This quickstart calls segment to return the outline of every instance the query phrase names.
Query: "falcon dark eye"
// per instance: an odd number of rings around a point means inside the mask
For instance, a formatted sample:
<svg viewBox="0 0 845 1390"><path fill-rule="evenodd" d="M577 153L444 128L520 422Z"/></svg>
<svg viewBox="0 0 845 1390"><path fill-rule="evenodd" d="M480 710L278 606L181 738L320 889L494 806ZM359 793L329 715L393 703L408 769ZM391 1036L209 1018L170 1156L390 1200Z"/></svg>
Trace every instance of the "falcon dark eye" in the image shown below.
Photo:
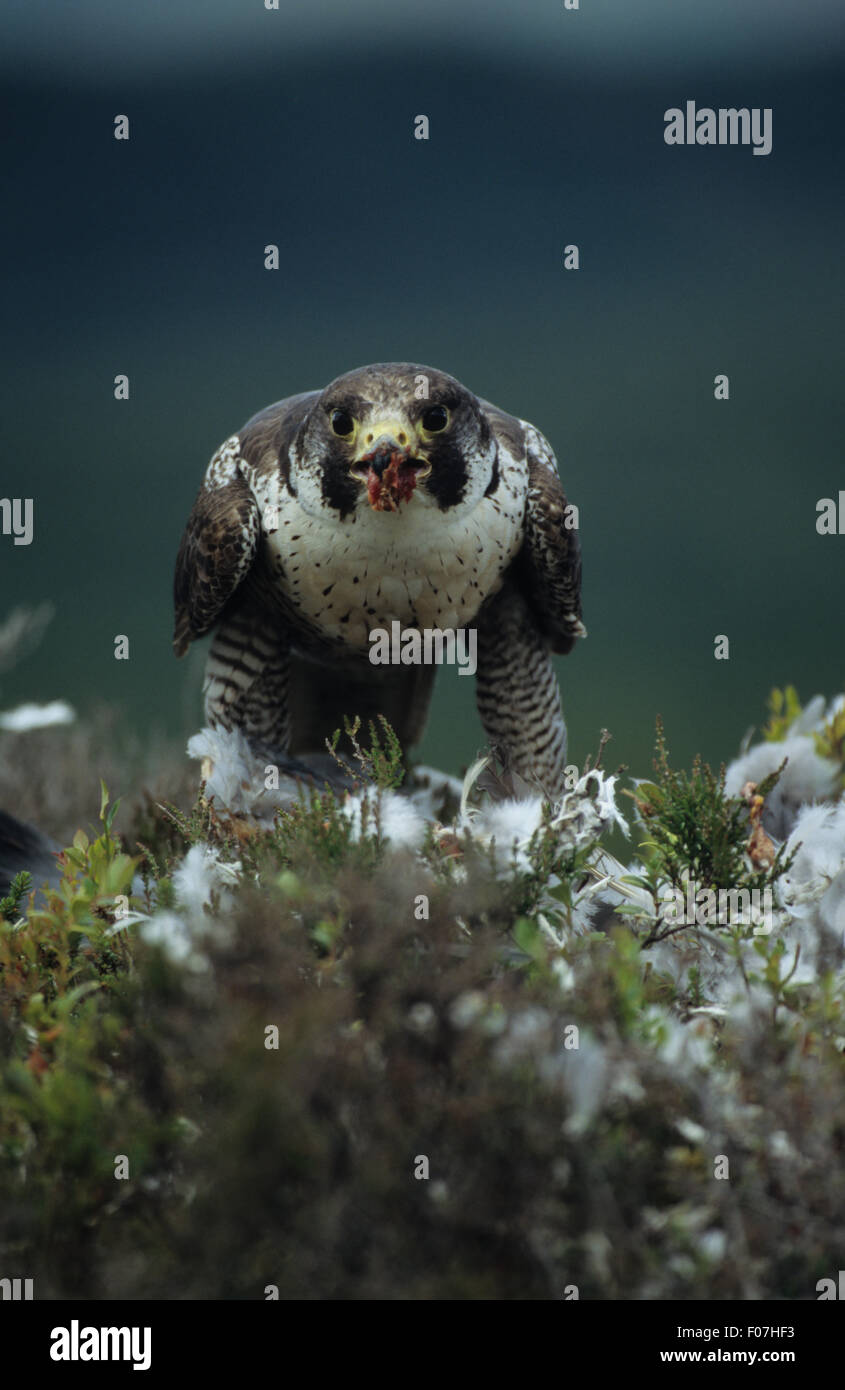
<svg viewBox="0 0 845 1390"><path fill-rule="evenodd" d="M448 412L444 406L436 405L426 409L421 418L422 427L428 432L433 433L439 432L445 429L448 422L449 416Z"/></svg>
<svg viewBox="0 0 845 1390"><path fill-rule="evenodd" d="M354 422L352 417L347 411L340 409L335 409L331 415L331 422L332 428L335 434L342 437L350 435L354 428Z"/></svg>

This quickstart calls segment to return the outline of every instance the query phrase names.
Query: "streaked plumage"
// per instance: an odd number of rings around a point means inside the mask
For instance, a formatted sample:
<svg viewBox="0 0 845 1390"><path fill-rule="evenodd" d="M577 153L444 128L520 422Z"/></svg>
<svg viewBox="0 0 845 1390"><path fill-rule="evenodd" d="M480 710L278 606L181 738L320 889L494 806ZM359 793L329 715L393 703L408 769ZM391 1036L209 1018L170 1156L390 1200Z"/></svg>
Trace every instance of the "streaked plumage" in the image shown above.
<svg viewBox="0 0 845 1390"><path fill-rule="evenodd" d="M368 659L370 632L398 620L404 628L478 628L477 698L485 733L515 768L552 792L559 786L565 755L565 728L549 652L566 653L584 630L580 621L580 553L577 530L566 527L566 504L553 453L536 428L475 397L451 376L414 364L379 364L347 373L324 389L288 398L262 410L214 454L186 527L176 566L174 648L180 656L196 638L216 628L206 669L206 718L211 727L238 728L262 751L300 755L319 750L345 714L386 715L405 746L417 743L423 730L435 671L430 667L374 667Z"/></svg>

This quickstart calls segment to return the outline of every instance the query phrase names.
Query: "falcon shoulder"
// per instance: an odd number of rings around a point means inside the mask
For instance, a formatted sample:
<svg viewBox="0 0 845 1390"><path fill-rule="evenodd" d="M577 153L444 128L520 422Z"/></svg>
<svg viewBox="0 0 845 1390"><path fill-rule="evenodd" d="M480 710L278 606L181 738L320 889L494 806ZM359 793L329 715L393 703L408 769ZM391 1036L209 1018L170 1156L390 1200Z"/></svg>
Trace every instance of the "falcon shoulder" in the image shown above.
<svg viewBox="0 0 845 1390"><path fill-rule="evenodd" d="M178 552L174 583L175 624L173 644L177 656L183 656L192 641L209 633L252 568L263 531L261 510L250 480L259 472L280 468L286 481L288 447L306 409L317 393L309 392L278 402L251 418L241 431L225 441L211 459L185 529Z"/></svg>
<svg viewBox="0 0 845 1390"><path fill-rule="evenodd" d="M581 550L577 527L572 524L572 513L558 475L556 458L549 443L536 427L482 402L497 436L514 458L524 457L528 472L523 544L511 568L509 579L526 600L538 627L554 654L567 654L577 638L587 635L581 619Z"/></svg>

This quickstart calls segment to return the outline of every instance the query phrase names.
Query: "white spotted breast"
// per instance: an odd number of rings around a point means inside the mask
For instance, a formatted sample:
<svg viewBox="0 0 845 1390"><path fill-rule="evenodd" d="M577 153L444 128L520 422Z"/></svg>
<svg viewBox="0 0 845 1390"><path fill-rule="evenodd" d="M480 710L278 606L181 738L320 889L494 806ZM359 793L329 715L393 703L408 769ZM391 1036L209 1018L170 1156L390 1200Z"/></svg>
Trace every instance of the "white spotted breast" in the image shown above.
<svg viewBox="0 0 845 1390"><path fill-rule="evenodd" d="M294 611L311 631L330 642L366 651L370 632L398 620L403 626L450 628L471 625L483 601L500 588L504 573L522 544L524 504L514 480L496 499L484 498L464 516L457 507L444 512L414 496L398 513L359 511L341 522L335 514L307 515L294 497L279 494L278 527L264 537L265 558L285 608Z"/></svg>

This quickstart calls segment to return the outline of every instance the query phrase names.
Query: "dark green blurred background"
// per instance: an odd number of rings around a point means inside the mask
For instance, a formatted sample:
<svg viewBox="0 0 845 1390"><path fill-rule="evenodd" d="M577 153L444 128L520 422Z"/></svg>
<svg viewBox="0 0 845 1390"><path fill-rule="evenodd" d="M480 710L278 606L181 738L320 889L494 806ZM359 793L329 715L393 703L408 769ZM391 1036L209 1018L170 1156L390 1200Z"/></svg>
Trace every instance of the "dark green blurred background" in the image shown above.
<svg viewBox="0 0 845 1390"><path fill-rule="evenodd" d="M0 536L0 618L15 602L53 599L58 613L40 650L1 680L0 705L64 696L82 712L103 699L125 706L138 726L185 736L200 726L203 647L180 665L171 654L171 577L180 534L211 451L258 408L370 361L408 359L447 369L481 395L538 424L555 446L568 496L580 506L587 640L559 665L574 758L594 749L602 725L615 735L609 758L648 771L656 712L663 713L674 756L730 757L773 685L794 682L803 696L842 689L844 538L816 535L816 501L845 487L842 459L842 6L816 3L600 4L485 5L324 3L266 13L259 0L137 7L86 0L60 12L7 4L3 35L5 321L0 496L35 498L35 543L25 549ZM701 106L772 106L774 150L767 158L743 148L670 148L663 143L663 111L693 98ZM455 771L482 743L470 681L443 671L423 755ZM580 245L582 270L563 270L563 246ZM730 374L731 401L713 400L715 374ZM264 271L263 246L279 244L282 270ZM128 373L131 401L114 402L113 377ZM113 140L115 114L130 116L131 141ZM131 661L113 660L115 634L130 636ZM730 661L713 660L714 635L730 636ZM430 116L431 140L413 139L415 114Z"/></svg>

